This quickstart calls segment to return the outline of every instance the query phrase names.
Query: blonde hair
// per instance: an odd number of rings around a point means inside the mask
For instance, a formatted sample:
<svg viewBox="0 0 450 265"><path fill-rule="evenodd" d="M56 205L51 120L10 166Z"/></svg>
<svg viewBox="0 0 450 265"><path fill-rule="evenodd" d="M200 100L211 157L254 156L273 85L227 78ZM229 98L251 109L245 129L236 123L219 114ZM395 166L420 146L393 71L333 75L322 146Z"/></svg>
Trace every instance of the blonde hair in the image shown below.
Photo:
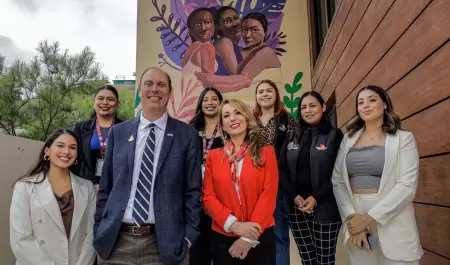
<svg viewBox="0 0 450 265"><path fill-rule="evenodd" d="M253 162L254 166L259 167L263 166L261 159L261 146L259 142L259 138L258 127L254 116L248 106L243 102L237 99L225 99L221 105L219 116L219 126L222 138L225 143L230 140L230 136L228 134L223 128L222 124L223 124L222 114L224 106L228 104L239 112L246 118L247 124L247 128L245 140L248 144L248 150L251 154L251 158Z"/></svg>

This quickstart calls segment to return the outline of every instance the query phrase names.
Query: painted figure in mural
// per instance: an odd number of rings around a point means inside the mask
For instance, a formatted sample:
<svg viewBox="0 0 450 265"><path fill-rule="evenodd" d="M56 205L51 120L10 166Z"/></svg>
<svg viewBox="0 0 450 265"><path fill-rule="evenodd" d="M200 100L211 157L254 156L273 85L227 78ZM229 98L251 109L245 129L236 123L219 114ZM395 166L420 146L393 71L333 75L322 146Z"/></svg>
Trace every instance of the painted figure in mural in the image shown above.
<svg viewBox="0 0 450 265"><path fill-rule="evenodd" d="M265 35L267 31L268 23L266 16L262 13L249 13L242 20L242 36L247 47L242 50L243 60L239 64L237 70L236 75L224 76L219 76L209 73L196 72L195 74L200 81L204 84L214 86L220 88L222 92L234 92L249 87L253 84L258 82L261 76L269 77L276 83L282 84L280 68L281 64L275 51L264 43ZM248 93L253 94L253 88ZM274 75L268 72L277 72Z"/></svg>
<svg viewBox="0 0 450 265"><path fill-rule="evenodd" d="M216 51L216 60L218 64L218 68L215 75L236 75L238 65L243 59L241 49L238 45L241 38L241 24L238 12L235 8L228 6L224 6L217 10L215 17L215 21L217 34L217 38L214 43Z"/></svg>
<svg viewBox="0 0 450 265"><path fill-rule="evenodd" d="M209 8L198 8L189 15L187 20L187 24L192 41L192 43L186 51L182 60L182 75L191 75L195 72L210 73L215 73L217 69L217 63L215 60L215 48L211 42L215 35L215 31L214 16L212 10Z"/></svg>

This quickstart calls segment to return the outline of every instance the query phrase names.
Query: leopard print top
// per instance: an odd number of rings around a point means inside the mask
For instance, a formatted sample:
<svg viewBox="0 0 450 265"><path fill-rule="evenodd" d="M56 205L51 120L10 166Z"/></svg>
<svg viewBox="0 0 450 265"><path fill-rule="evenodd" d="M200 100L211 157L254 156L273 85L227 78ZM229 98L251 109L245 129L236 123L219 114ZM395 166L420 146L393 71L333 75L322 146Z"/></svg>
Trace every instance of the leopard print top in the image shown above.
<svg viewBox="0 0 450 265"><path fill-rule="evenodd" d="M260 144L273 146L275 142L276 131L275 124L275 117L272 117L266 125L265 127L259 119L257 119L258 128L259 138L259 140ZM287 128L288 132L294 130L296 125L296 122L294 118L289 114L288 115L288 121Z"/></svg>

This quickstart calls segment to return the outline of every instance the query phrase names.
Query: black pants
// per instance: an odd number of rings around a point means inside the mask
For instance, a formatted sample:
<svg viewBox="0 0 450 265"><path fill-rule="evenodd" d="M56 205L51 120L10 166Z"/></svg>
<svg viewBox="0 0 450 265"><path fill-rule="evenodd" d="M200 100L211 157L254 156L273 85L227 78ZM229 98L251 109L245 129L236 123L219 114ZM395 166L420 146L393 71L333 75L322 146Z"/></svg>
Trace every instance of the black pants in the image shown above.
<svg viewBox="0 0 450 265"><path fill-rule="evenodd" d="M304 213L300 211L295 207L293 207L289 216L289 223L300 254L303 265L331 265L335 264L335 259L336 247L341 224L341 222L327 223L316 223L314 213L310 214Z"/></svg>
<svg viewBox="0 0 450 265"><path fill-rule="evenodd" d="M212 219L202 210L200 225L199 227L200 231L200 235L191 247L189 255L189 265L211 265L212 257L210 239L211 241L211 231Z"/></svg>
<svg viewBox="0 0 450 265"><path fill-rule="evenodd" d="M213 264L216 265L276 265L276 249L275 238L274 234L273 227L272 227L265 230L258 240L260 243L255 248L251 248L248 253L248 255L243 261L237 258L233 258L228 251L231 246L238 238L226 236L222 234L212 231L211 239L213 258Z"/></svg>

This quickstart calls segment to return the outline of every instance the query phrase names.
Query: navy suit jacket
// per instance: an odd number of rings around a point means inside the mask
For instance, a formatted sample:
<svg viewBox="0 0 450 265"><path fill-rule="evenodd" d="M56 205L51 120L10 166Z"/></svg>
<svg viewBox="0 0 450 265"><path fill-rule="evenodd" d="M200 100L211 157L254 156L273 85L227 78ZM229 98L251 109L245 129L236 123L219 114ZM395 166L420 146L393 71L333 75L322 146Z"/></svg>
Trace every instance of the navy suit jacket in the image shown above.
<svg viewBox="0 0 450 265"><path fill-rule="evenodd" d="M158 245L163 263L167 265L181 264L189 249L185 237L193 244L199 233L200 216L202 207L201 201L202 189L201 162L201 148L198 139L198 132L192 127L182 122L169 117L168 119L159 160L157 167L153 194L154 202L155 224ZM99 189L94 229L94 240L93 244L98 254L102 259L106 259L110 256L116 242L129 198L132 184L136 140L139 121L139 117L114 126L109 130L108 143Z"/></svg>

